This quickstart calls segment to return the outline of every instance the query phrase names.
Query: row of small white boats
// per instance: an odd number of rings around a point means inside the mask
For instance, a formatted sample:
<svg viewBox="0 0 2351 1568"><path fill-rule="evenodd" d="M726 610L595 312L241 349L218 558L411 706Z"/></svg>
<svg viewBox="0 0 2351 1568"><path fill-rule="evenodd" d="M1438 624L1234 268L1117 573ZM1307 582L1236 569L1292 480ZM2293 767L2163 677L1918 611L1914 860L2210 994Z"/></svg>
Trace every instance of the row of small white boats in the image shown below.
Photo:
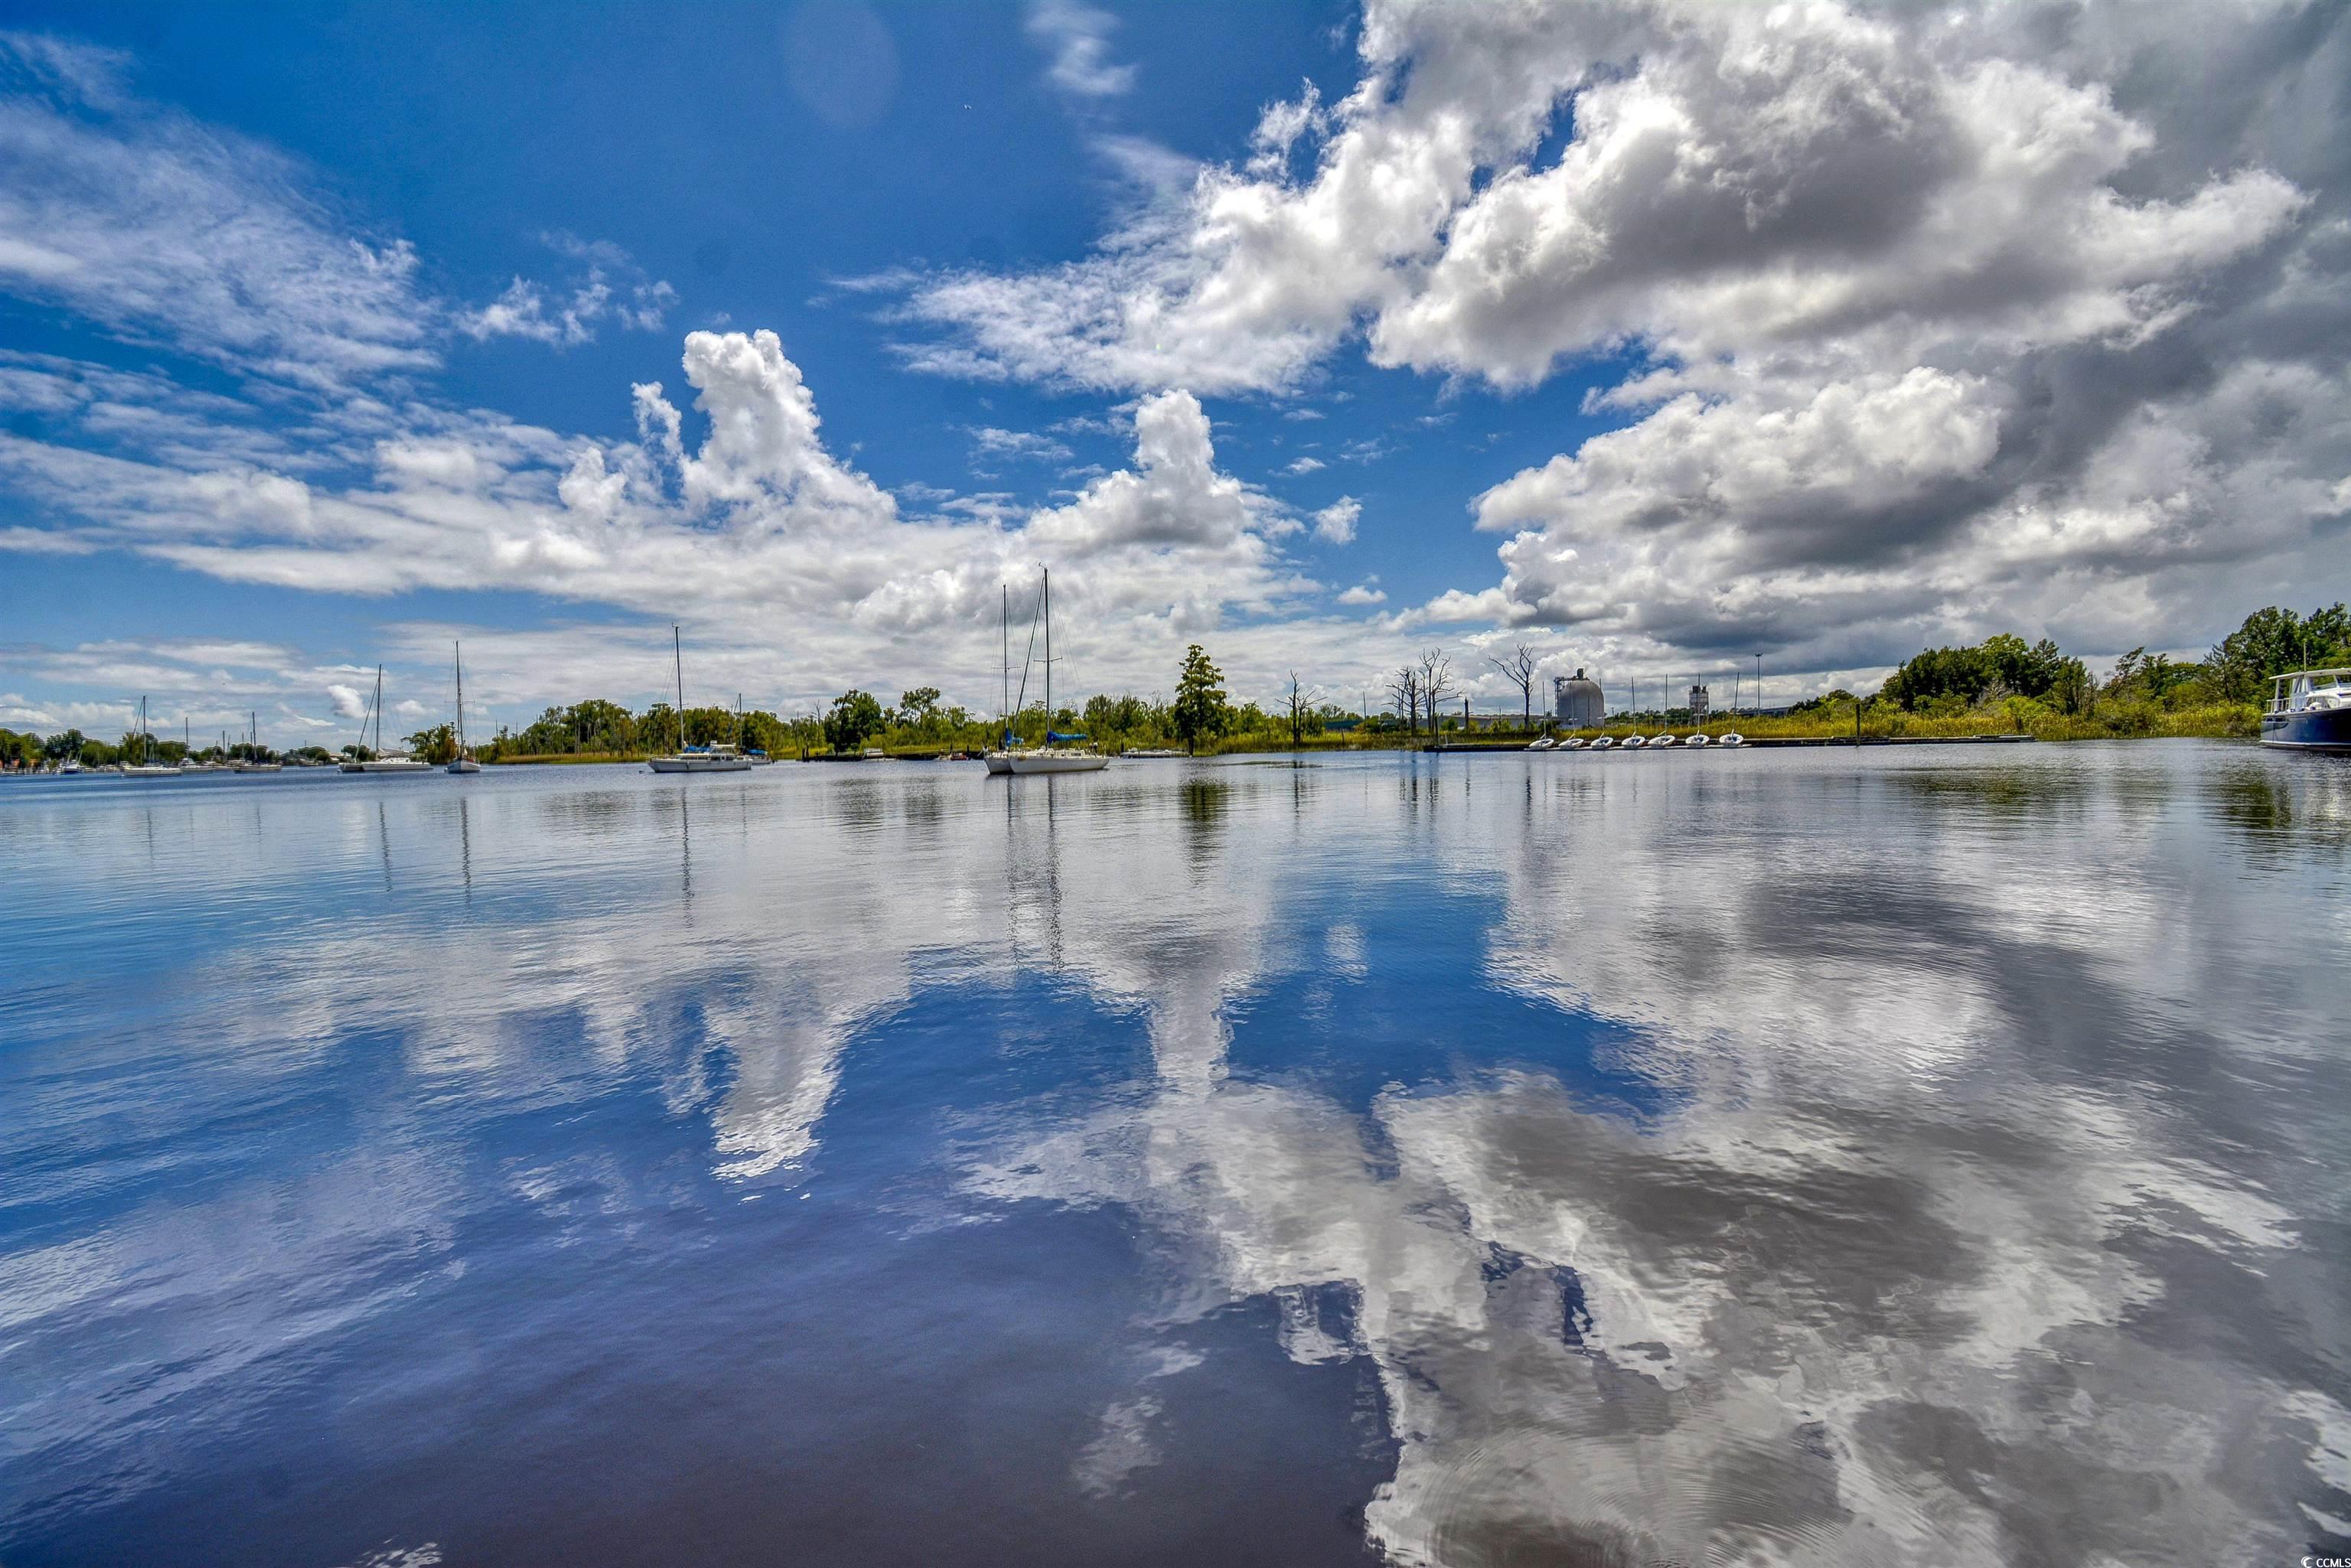
<svg viewBox="0 0 2351 1568"><path fill-rule="evenodd" d="M1711 747L1740 747L1747 744L1742 734L1734 731L1713 737L1699 733L1679 737L1668 732L1646 737L1637 735L1621 737L1604 736L1595 738L1572 737L1555 740L1548 737L1538 738L1525 748L1530 751L1596 751L1646 749L1658 749L1679 747L1700 748Z"/></svg>

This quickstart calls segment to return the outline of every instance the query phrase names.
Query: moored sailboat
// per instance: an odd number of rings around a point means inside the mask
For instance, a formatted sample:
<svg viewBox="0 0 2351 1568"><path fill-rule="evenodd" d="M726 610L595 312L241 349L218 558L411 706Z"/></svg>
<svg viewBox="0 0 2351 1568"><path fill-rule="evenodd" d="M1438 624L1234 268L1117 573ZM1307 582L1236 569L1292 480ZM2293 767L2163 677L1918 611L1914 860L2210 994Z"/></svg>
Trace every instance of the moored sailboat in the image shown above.
<svg viewBox="0 0 2351 1568"><path fill-rule="evenodd" d="M753 763L732 744L723 743L699 747L685 745L682 672L682 643L680 629L674 623L674 648L678 699L676 710L678 748L674 754L649 758L649 765L655 773L673 774L716 773L747 770Z"/></svg>
<svg viewBox="0 0 2351 1568"><path fill-rule="evenodd" d="M1092 746L1090 737L1082 733L1065 735L1055 733L1050 727L1054 710L1051 699L1052 668L1050 569L1042 574L1041 606L1045 637L1045 705L1048 725L1041 746L1008 750L1008 771L1015 776L1092 771L1105 768L1110 758Z"/></svg>
<svg viewBox="0 0 2351 1568"><path fill-rule="evenodd" d="M423 772L430 770L430 764L405 754L386 755L381 751L382 687L382 667L379 664L368 719L363 719L360 747L374 754L367 759L351 758L340 763L340 770L346 773L382 774ZM367 744L370 719L372 723L375 744L371 747Z"/></svg>
<svg viewBox="0 0 2351 1568"><path fill-rule="evenodd" d="M181 776L183 768L174 765L155 763L152 759L153 739L149 725L147 698L142 695L139 707L137 738L139 742L139 761L135 763L126 761L120 767L123 776L131 778L162 778Z"/></svg>
<svg viewBox="0 0 2351 1568"><path fill-rule="evenodd" d="M248 711L247 757L231 764L235 771L246 773L275 773L283 770L279 762L263 759L257 734L257 712Z"/></svg>
<svg viewBox="0 0 2351 1568"><path fill-rule="evenodd" d="M452 775L473 775L481 772L481 765L470 756L465 731L465 703L462 680L462 644L453 641L453 658L455 685L455 754L444 769Z"/></svg>

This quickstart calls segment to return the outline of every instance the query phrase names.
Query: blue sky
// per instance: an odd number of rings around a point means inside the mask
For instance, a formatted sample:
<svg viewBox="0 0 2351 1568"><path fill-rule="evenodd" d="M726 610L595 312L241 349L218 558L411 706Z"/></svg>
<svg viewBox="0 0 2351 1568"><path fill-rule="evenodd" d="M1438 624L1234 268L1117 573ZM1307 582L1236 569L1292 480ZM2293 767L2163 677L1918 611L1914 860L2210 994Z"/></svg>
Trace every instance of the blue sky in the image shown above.
<svg viewBox="0 0 2351 1568"><path fill-rule="evenodd" d="M993 687L998 585L1050 563L1078 687L1164 690L1184 642L1207 643L1245 694L1267 697L1290 671L1344 701L1424 646L1449 648L1480 703L1517 706L1485 655L1525 643L1552 673L1716 678L1761 650L1783 695L1871 677L1918 645L2014 627L2090 653L2200 644L2257 604L2324 578L2351 494L2340 401L2342 319L2309 283L2340 271L2341 141L2313 134L2344 29L2310 6L2270 5L2218 57L2189 11L2105 12L2058 33L1964 7L1937 31L1900 12L1447 8L1374 6L11 7L0 68L0 723L112 731L141 690L207 731L252 708L280 742L334 733L378 660L414 714L440 706L447 641L463 636L488 722L590 693L640 703L663 689L668 622L684 622L700 695L807 710L837 690L935 685L978 708ZM2273 108L2219 116L2155 68L2191 59Z"/></svg>

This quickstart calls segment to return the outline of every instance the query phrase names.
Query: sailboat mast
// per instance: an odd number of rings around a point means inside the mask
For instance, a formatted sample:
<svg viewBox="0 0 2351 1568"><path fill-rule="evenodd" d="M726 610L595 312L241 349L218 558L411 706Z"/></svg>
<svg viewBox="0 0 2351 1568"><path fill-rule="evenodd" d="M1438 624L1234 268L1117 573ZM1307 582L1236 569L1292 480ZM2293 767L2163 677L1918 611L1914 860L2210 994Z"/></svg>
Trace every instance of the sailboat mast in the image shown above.
<svg viewBox="0 0 2351 1568"><path fill-rule="evenodd" d="M372 749L381 756L381 718L382 715L381 690L382 667L380 663L376 674L374 696L374 745Z"/></svg>
<svg viewBox="0 0 2351 1568"><path fill-rule="evenodd" d="M682 679L682 639L679 626L674 622L674 658L676 669L678 750L682 755L684 750L683 691Z"/></svg>
<svg viewBox="0 0 2351 1568"><path fill-rule="evenodd" d="M462 642L453 642L453 659L455 666L456 715L456 742L458 750L461 756L465 749L464 708L462 680Z"/></svg>
<svg viewBox="0 0 2351 1568"><path fill-rule="evenodd" d="M1055 711L1051 699L1051 670L1053 660L1051 646L1051 624L1050 601L1050 569L1041 569L1043 573L1043 606L1045 624L1045 705L1047 709L1045 743L1050 746L1052 733L1051 728Z"/></svg>
<svg viewBox="0 0 2351 1568"><path fill-rule="evenodd" d="M1001 728L1007 737L1006 744L1008 745L1010 692L1008 670L1008 585L1000 583L1000 634L1002 641L1002 664L1003 694L1000 710Z"/></svg>

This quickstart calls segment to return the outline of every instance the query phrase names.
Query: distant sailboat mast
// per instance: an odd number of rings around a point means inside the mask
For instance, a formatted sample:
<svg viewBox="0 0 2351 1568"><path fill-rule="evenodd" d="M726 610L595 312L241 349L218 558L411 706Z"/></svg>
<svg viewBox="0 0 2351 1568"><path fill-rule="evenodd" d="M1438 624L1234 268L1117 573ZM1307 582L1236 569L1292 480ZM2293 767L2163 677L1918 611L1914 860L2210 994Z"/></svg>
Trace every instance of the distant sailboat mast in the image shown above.
<svg viewBox="0 0 2351 1568"><path fill-rule="evenodd" d="M674 622L674 660L675 664L677 700L676 718L678 739L678 749L681 754L685 750L682 675L682 643L680 627Z"/></svg>

